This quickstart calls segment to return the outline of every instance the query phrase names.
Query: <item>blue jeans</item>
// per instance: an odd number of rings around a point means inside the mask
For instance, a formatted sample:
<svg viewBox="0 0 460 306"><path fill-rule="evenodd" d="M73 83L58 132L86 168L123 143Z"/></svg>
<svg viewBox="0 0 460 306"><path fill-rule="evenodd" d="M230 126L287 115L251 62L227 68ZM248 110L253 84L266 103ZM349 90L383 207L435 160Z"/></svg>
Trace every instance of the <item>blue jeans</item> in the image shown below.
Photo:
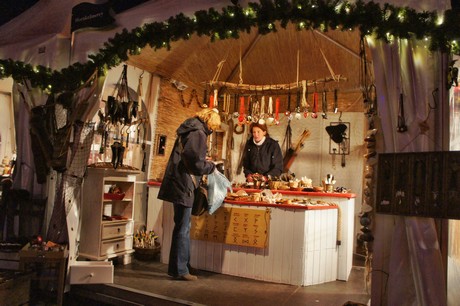
<svg viewBox="0 0 460 306"><path fill-rule="evenodd" d="M181 276L189 273L190 251L190 239L191 217L191 208L178 204L173 204L174 208L174 228L172 236L168 269L168 275L175 277Z"/></svg>

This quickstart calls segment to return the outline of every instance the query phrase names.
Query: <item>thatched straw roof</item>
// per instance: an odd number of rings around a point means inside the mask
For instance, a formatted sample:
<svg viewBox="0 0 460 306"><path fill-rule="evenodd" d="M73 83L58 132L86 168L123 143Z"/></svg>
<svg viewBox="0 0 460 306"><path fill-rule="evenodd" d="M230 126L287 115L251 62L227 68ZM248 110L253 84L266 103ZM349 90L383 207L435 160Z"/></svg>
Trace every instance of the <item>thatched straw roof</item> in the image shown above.
<svg viewBox="0 0 460 306"><path fill-rule="evenodd" d="M179 41L172 44L171 50L161 49L156 51L150 48L143 49L140 55L130 57L129 64L164 77L181 81L191 88L201 89L205 88L204 82L215 80L235 84L266 85L264 93L276 95L281 92L272 89L276 84L289 84L304 80L312 81L342 77L340 81L318 82L316 86L318 93L327 90L329 109L332 109L333 90L338 89L339 108L343 111L363 111L361 86L362 82L362 63L360 57L360 34L356 31L348 31L332 30L325 32L306 30L299 31L291 24L285 29L279 26L277 32L261 36L255 28L249 33L241 33L239 39L216 40L212 43L208 37L199 37L195 35L186 41ZM255 91L239 88L230 91L250 94ZM309 85L308 90L310 96L315 89L315 86ZM295 108L295 89L293 95L291 108ZM222 61L222 65L220 73L217 68ZM223 87L217 85L213 87Z"/></svg>

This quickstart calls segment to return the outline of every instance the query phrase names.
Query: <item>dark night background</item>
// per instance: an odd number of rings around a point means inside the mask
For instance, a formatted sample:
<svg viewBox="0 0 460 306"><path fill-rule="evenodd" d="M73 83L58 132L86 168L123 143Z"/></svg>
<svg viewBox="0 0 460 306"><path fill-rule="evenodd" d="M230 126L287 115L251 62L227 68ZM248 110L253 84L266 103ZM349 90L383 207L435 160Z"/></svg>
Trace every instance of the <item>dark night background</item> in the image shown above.
<svg viewBox="0 0 460 306"><path fill-rule="evenodd" d="M38 2L40 0L0 0L0 26L17 16ZM115 13L117 13L135 6L149 0L110 0L108 1L110 5ZM86 2L82 0L81 2ZM66 1L62 0L60 1ZM52 9L52 7L49 8Z"/></svg>
<svg viewBox="0 0 460 306"><path fill-rule="evenodd" d="M37 0L0 0L0 25L2 25L20 14L39 1Z"/></svg>

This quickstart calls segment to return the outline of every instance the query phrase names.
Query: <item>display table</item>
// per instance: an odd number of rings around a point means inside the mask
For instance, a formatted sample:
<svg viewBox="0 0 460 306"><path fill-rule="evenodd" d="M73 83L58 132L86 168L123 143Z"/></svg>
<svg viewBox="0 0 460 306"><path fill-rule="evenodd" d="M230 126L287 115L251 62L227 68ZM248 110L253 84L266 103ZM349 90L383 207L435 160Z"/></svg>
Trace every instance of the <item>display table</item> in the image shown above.
<svg viewBox="0 0 460 306"><path fill-rule="evenodd" d="M227 201L222 206L224 210L233 209L248 210L248 216L258 211L262 213L269 210L270 215L267 245L263 248L228 243L193 239L194 235L192 222L191 263L195 268L220 273L266 281L305 286L323 283L337 280L347 280L352 267L354 227L354 194L350 194L286 191L279 191L285 197L306 198L336 204L327 207L323 206L313 207L294 205L271 204L262 202L249 202ZM168 263L173 225L173 208L171 203L157 199L159 183L149 183L149 203L148 228L152 228L159 234L162 247L161 262ZM249 193L253 190L244 189Z"/></svg>

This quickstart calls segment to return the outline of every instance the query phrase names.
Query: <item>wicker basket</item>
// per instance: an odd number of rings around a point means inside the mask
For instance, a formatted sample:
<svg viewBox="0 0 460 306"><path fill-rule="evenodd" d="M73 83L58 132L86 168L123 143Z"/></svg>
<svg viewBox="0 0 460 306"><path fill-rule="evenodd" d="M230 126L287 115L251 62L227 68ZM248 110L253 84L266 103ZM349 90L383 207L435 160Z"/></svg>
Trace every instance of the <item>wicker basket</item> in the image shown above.
<svg viewBox="0 0 460 306"><path fill-rule="evenodd" d="M155 260L160 253L161 249L162 248L158 245L153 248L142 248L134 247L135 252L134 253L134 258L138 260L144 261L148 261Z"/></svg>

